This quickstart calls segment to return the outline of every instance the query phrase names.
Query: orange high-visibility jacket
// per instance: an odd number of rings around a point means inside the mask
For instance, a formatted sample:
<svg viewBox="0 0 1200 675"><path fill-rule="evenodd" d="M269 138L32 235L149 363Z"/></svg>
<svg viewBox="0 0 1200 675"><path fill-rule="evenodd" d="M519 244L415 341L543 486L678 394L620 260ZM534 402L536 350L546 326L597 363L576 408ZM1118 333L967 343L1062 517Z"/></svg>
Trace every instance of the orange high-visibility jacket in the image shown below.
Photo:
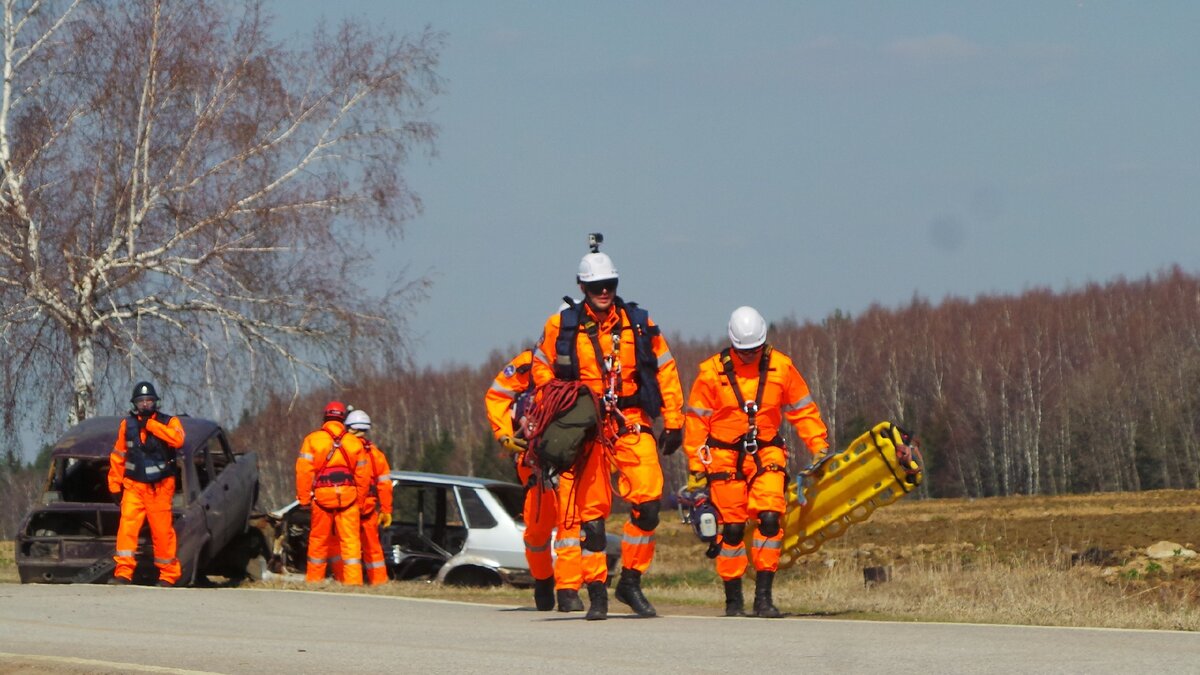
<svg viewBox="0 0 1200 675"><path fill-rule="evenodd" d="M367 452L370 464L372 483L375 495L368 494L365 508L362 513L369 514L377 509L380 514L391 514L393 507L393 494L390 476L390 467L386 456L381 449L368 439L362 438L361 440Z"/></svg>
<svg viewBox="0 0 1200 675"><path fill-rule="evenodd" d="M512 407L517 396L530 387L532 378L531 370L533 358L532 349L523 351L514 358L497 374L485 395L485 408L494 436L497 440L504 436L514 436L514 421L512 417Z"/></svg>
<svg viewBox="0 0 1200 675"><path fill-rule="evenodd" d="M159 419L167 416L156 413L146 423L144 431L140 435L140 440L144 442L147 438L147 434L152 434L160 439L171 448L178 449L184 446L185 434L181 423L175 416L170 416L165 424ZM110 456L110 466L107 478L108 488L111 493L121 492L125 473L126 459L126 442L127 420L123 419L120 423L118 432L114 446Z"/></svg>
<svg viewBox="0 0 1200 675"><path fill-rule="evenodd" d="M586 331L580 330L576 338L576 350L580 380L599 397L604 395L607 387L603 377L602 360L613 351L611 335L615 329L620 328L619 350L620 377L618 397L631 397L637 393L636 369L636 356L632 324L626 313L614 304L611 312L602 320L597 318L590 305L585 304L585 310L599 325L599 339L601 354L596 353ZM682 428L684 421L682 411L683 395L676 363L663 336L659 334L653 337L652 346L658 361L657 379L663 399L662 417L666 428L675 429ZM556 343L560 330L561 318L558 312L548 318L533 360L534 381L540 386L554 378L553 365L557 357ZM639 408L622 409L628 424L651 425L651 417Z"/></svg>
<svg viewBox="0 0 1200 675"><path fill-rule="evenodd" d="M718 353L702 362L688 399L684 440L684 447L689 459L689 471L703 471L699 457L699 449L711 437L722 442L732 442L747 432L748 416L742 409L730 385ZM792 425L814 457L828 449L827 428L804 380L789 357L777 350L772 350L768 361L767 382L756 420L758 440L768 440L776 437L784 417ZM745 364L733 353L734 373L745 402L754 401L758 390L760 366L758 357Z"/></svg>
<svg viewBox="0 0 1200 675"><path fill-rule="evenodd" d="M352 472L357 493L357 503L361 511L365 506L372 480L370 460L360 439L347 431L341 422L334 420L324 422L321 428L307 435L302 444L296 464L296 496L301 505L307 506L311 503L313 495L313 485L317 470L329 466L346 466ZM334 448L333 439L339 436L345 453L331 452Z"/></svg>

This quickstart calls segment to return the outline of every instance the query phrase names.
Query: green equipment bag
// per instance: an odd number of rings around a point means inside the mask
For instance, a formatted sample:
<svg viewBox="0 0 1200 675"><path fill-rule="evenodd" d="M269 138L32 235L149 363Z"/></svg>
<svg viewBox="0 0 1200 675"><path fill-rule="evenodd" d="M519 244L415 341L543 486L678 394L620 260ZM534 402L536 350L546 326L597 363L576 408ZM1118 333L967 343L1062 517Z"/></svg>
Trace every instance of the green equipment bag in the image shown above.
<svg viewBox="0 0 1200 675"><path fill-rule="evenodd" d="M595 436L599 420L599 407L594 395L588 387L576 381L560 380L556 379L546 384L533 414L535 433L530 443L540 467L556 473L569 472L579 459L585 446Z"/></svg>

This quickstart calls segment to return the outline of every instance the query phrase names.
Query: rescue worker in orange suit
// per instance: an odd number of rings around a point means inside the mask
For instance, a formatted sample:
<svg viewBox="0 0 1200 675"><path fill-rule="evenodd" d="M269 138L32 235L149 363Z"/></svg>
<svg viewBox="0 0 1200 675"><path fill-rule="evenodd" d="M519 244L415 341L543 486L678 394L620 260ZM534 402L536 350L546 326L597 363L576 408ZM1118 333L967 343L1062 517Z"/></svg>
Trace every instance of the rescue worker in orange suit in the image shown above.
<svg viewBox="0 0 1200 675"><path fill-rule="evenodd" d="M364 410L351 410L346 417L346 425L352 434L359 438L364 447L370 463L371 484L360 519L363 565L366 581L373 586L388 583L388 577L384 554L380 539L380 527L390 527L392 519L393 496L389 463L382 450L366 436L371 428L371 419ZM341 580L343 569L334 575Z"/></svg>
<svg viewBox="0 0 1200 675"><path fill-rule="evenodd" d="M525 350L512 359L497 375L485 395L485 407L495 438L500 445L512 453L519 481L526 489L523 509L525 556L535 581L534 592L535 606L540 611L549 611L557 605L560 612L582 611L584 607L578 592L582 584L580 549L580 521L572 499L573 479L569 474L557 476L557 487L544 483L529 460L522 425L524 404L532 393L532 350ZM553 541L553 556L550 547L556 524L558 529Z"/></svg>
<svg viewBox="0 0 1200 675"><path fill-rule="evenodd" d="M676 364L661 331L635 303L625 303L616 293L619 275L610 257L594 248L581 259L577 279L585 300L548 318L534 361L534 380L540 387L554 378L581 381L605 404L601 427L613 447L611 453L599 439L588 444L575 480L576 502L581 522L583 579L589 595L588 620L607 619L607 580L605 519L612 512L611 470L617 470L619 494L631 505L630 519L623 528L621 574L614 596L643 618L657 615L641 589L641 578L653 560L663 482L658 450L669 456L682 444L682 392ZM661 414L665 425L656 444L651 432L652 420Z"/></svg>
<svg viewBox="0 0 1200 675"><path fill-rule="evenodd" d="M325 406L323 426L305 437L296 464L296 496L302 508L311 508L311 522L307 553L306 582L322 582L325 578L329 563L330 536L335 528L343 567L341 582L349 585L363 585L362 547L360 533L360 518L366 507L372 478L370 460L361 440L344 426L347 413L345 405L337 401L332 401Z"/></svg>
<svg viewBox="0 0 1200 675"><path fill-rule="evenodd" d="M744 537L748 519L758 522L749 550L757 572L753 616L772 618L783 616L773 603L772 588L781 555L788 450L778 432L784 419L791 424L815 460L828 451L827 430L807 385L789 357L766 344L766 322L752 307L740 307L733 312L727 329L732 346L704 361L688 397L684 445L689 467L688 490L709 490L722 527L715 567L724 584L727 616L745 616L742 581L747 565Z"/></svg>
<svg viewBox="0 0 1200 675"><path fill-rule="evenodd" d="M117 535L114 576L109 583L122 585L131 583L135 568L139 533L144 521L148 521L152 539L154 563L158 570L158 586L173 587L181 576L181 567L176 555L176 536L173 525L172 502L176 487L176 451L184 445L185 437L183 426L177 418L158 411L159 398L152 383L142 381L136 384L133 390L130 415L121 421L110 459L107 482L114 501L122 507Z"/></svg>

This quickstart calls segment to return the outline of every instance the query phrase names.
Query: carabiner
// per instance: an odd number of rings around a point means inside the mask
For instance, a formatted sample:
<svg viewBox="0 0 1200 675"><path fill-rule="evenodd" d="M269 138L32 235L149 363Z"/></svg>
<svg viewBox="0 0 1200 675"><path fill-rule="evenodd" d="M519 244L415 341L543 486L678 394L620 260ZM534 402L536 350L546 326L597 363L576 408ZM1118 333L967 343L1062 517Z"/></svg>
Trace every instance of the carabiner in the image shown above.
<svg viewBox="0 0 1200 675"><path fill-rule="evenodd" d="M707 444L700 447L697 453L699 461L706 467L712 463L712 458L711 449Z"/></svg>

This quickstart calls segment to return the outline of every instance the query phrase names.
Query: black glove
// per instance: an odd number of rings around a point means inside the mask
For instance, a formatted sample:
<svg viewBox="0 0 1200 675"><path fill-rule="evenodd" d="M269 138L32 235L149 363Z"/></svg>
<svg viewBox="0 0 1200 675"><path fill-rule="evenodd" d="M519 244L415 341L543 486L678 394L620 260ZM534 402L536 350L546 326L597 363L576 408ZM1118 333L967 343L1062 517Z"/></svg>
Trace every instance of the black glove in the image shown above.
<svg viewBox="0 0 1200 675"><path fill-rule="evenodd" d="M122 501L123 495L123 491L114 492L110 493L112 500L115 504L120 505Z"/></svg>
<svg viewBox="0 0 1200 675"><path fill-rule="evenodd" d="M660 434L658 440L658 446L664 456L670 456L682 446L682 429L672 429L664 428Z"/></svg>

